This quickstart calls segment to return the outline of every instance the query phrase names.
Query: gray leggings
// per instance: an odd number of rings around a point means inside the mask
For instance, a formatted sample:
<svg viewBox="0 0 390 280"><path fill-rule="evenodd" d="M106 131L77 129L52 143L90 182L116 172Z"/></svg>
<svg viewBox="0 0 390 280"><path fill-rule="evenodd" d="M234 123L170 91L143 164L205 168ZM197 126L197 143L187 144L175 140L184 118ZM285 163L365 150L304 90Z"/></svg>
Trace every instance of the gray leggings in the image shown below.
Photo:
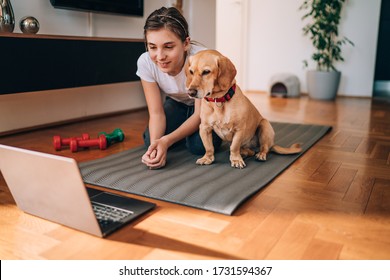
<svg viewBox="0 0 390 280"><path fill-rule="evenodd" d="M175 130L191 116L194 112L194 106L188 106L184 104L167 97L164 103L164 109L166 117L166 128L165 135L170 133ZM203 144L198 131L182 140L174 144L171 148L181 145L185 144L189 151L194 154L199 155L203 155L205 151ZM222 141L213 131L213 142L215 150L219 148L222 142ZM148 147L150 144L150 136L148 126L143 134L145 146Z"/></svg>

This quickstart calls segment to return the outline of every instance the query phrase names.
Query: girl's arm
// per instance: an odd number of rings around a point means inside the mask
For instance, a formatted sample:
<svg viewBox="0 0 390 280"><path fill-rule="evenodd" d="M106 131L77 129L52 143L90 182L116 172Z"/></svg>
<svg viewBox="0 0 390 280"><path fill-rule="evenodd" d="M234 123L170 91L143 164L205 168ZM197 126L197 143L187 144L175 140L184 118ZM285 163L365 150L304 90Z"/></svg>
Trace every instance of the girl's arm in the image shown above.
<svg viewBox="0 0 390 280"><path fill-rule="evenodd" d="M167 153L168 148L173 144L182 139L194 133L199 129L200 119L200 104L201 100L197 99L195 101L195 107L194 114L189 118L178 128L174 131L152 142L147 151L143 157L142 160L149 168L154 169L163 167L166 163Z"/></svg>
<svg viewBox="0 0 390 280"><path fill-rule="evenodd" d="M166 119L163 107L163 103L158 85L154 82L148 82L141 79L141 83L144 91L149 114L149 122L150 144L155 140L160 138L164 135L166 126Z"/></svg>
<svg viewBox="0 0 390 280"><path fill-rule="evenodd" d="M200 119L200 108L201 100L197 99L195 101L195 107L194 114L189 118L177 129L169 134L164 136L166 125L166 120L159 88L157 84L153 82L148 82L141 80L145 95L150 118L149 119L150 145L147 151L142 158L142 162L151 168L158 168L163 167L166 163L167 150L172 145L182 139L190 135L199 129Z"/></svg>
<svg viewBox="0 0 390 280"><path fill-rule="evenodd" d="M195 107L195 109L193 114L178 128L174 131L162 137L162 140L166 141L167 145L169 146L190 135L197 131L199 129L200 121L200 110L201 100L199 99L195 99L194 109Z"/></svg>

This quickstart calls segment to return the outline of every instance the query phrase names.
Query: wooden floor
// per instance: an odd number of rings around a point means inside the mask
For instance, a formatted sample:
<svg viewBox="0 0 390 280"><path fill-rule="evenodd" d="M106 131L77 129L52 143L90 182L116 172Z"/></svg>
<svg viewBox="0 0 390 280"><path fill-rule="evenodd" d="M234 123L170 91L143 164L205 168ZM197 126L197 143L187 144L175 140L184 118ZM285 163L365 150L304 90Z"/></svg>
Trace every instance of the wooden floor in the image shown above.
<svg viewBox="0 0 390 280"><path fill-rule="evenodd" d="M332 125L334 129L301 157L289 168L242 206L231 217L165 202L142 198L157 203L157 208L145 217L104 239L99 238L23 213L17 208L4 180L0 175L0 259L296 259L390 259L390 102L353 98L340 98L335 102L314 101L304 97L297 99L272 99L264 94L251 93L247 94L264 116L273 121ZM74 157L78 162L107 156L142 144L141 134L147 122L147 111L140 111L131 113L91 120L29 132L0 137L0 143L55 154ZM111 146L106 152L94 149L72 153L68 150L57 152L52 147L52 135L73 136L85 132L95 135L101 131L109 132L118 127L122 128L127 136L124 142Z"/></svg>

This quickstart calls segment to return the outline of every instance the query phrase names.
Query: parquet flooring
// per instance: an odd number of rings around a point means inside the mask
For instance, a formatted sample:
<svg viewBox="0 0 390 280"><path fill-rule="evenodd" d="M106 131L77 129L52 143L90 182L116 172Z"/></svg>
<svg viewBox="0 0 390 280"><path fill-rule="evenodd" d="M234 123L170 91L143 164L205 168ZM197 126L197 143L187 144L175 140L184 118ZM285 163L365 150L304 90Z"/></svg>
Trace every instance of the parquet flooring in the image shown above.
<svg viewBox="0 0 390 280"><path fill-rule="evenodd" d="M390 259L390 103L385 100L354 98L339 98L334 102L315 101L305 97L294 99L275 99L259 93L246 93L265 117L273 121L332 125L333 130L322 139L265 188L255 195L237 210L232 217L159 201L143 198L157 203L158 207L143 218L104 239L98 238L22 213L16 206L2 177L0 176L0 258L7 259L299 259ZM79 161L102 157L143 144L141 134L147 122L147 110L84 121L0 137L0 143L72 157ZM104 151L93 149L72 153L68 150L57 152L52 147L52 136L58 134L64 136L80 135L83 131L95 135L101 131L111 131L117 127L122 128L127 136L124 142L112 146Z"/></svg>

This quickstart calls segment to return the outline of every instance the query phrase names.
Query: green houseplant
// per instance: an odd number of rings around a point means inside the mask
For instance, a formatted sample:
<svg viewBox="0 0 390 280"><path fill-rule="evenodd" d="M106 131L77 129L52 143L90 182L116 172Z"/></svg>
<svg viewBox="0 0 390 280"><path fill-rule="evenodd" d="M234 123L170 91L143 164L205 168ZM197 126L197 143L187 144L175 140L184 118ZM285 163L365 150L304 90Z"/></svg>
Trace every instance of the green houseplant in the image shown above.
<svg viewBox="0 0 390 280"><path fill-rule="evenodd" d="M310 37L312 44L315 50L311 57L316 64L316 70L307 71L307 83L309 96L316 99L322 99L331 100L336 97L339 85L341 74L335 67L335 63L339 61L344 61L342 54L342 45L349 44L353 46L353 42L346 37L339 38L338 28L341 16L342 8L345 0L305 0L299 9L305 11L302 20L308 20L308 22L303 28L304 35ZM303 62L308 66L307 60Z"/></svg>

